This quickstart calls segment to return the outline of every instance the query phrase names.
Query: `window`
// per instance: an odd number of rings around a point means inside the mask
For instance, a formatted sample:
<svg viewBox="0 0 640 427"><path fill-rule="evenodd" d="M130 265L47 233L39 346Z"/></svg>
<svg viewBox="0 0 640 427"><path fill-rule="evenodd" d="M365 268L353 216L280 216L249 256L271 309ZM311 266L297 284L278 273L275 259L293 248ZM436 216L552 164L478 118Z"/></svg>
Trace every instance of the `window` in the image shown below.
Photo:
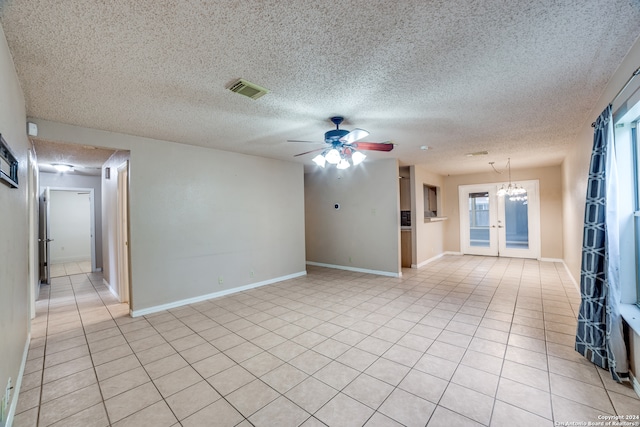
<svg viewBox="0 0 640 427"><path fill-rule="evenodd" d="M638 147L637 128L639 122L637 121L631 124L630 134L631 138L631 144L633 156L633 173L635 178L634 181L634 212L633 216L635 243L635 258L636 290L637 299L636 303L640 308L640 147Z"/></svg>
<svg viewBox="0 0 640 427"><path fill-rule="evenodd" d="M621 303L626 304L636 304L640 309L640 144L637 128L640 122L640 87L636 87L628 98L615 108L613 113L615 146L615 154L618 174L617 187L617 210L619 226L620 256L620 277Z"/></svg>

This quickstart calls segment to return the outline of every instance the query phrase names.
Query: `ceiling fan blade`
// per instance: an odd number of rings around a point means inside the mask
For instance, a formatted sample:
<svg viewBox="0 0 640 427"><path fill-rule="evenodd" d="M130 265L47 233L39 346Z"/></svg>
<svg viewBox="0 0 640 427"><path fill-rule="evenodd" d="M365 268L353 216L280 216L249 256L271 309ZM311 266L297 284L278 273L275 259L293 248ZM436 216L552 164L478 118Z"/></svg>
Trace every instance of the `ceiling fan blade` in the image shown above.
<svg viewBox="0 0 640 427"><path fill-rule="evenodd" d="M317 141L299 140L287 140L287 142L302 143L325 143L322 141Z"/></svg>
<svg viewBox="0 0 640 427"><path fill-rule="evenodd" d="M309 151L294 155L294 157L302 156L307 154L319 151L326 149L324 148L325 147Z"/></svg>
<svg viewBox="0 0 640 427"><path fill-rule="evenodd" d="M352 145L359 150L382 151L387 152L393 150L394 146L393 142L376 143L368 142L359 142Z"/></svg>
<svg viewBox="0 0 640 427"><path fill-rule="evenodd" d="M362 129L356 128L341 138L340 139L339 141L345 144L350 144L356 141L369 135L368 131Z"/></svg>

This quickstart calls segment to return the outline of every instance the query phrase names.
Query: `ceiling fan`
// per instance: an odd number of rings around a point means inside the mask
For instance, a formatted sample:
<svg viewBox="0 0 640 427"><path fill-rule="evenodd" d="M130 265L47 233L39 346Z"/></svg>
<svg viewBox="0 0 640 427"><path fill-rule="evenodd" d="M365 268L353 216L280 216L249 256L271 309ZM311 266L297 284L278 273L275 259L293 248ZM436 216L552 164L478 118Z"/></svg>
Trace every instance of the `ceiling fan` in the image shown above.
<svg viewBox="0 0 640 427"><path fill-rule="evenodd" d="M332 130L326 132L324 143L330 146L312 150L295 155L294 157L300 156L319 151L323 152L312 159L318 166L325 167L326 163L335 164L338 169L347 169L351 164L356 165L362 162L367 157L359 150L382 151L388 152L394 148L394 144L390 141L382 143L364 142L357 142L370 134L365 130L357 128L351 131L338 128L345 118L338 116L329 118L336 125L336 129ZM312 141L287 140L290 142L314 142Z"/></svg>

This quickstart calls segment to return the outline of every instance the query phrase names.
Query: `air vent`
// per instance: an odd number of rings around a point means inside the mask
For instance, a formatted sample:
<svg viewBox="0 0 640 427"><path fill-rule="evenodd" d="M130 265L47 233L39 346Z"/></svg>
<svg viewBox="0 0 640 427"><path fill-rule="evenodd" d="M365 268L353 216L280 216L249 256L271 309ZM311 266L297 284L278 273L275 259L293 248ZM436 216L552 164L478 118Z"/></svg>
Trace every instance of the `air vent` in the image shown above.
<svg viewBox="0 0 640 427"><path fill-rule="evenodd" d="M253 99L257 99L269 92L268 90L257 85L242 79L240 79L234 83L228 88L233 92L249 97Z"/></svg>

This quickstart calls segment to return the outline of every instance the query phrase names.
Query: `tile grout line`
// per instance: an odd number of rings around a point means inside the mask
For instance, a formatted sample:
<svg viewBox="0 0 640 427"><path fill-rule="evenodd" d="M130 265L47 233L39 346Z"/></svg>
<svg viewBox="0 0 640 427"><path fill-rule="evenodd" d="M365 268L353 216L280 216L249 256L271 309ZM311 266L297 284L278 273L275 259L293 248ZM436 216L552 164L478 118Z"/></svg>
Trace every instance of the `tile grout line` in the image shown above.
<svg viewBox="0 0 640 427"><path fill-rule="evenodd" d="M41 411L42 405L42 397L44 385L44 379L45 367L47 355L48 336L49 320L50 301L51 295L51 284L47 284L48 288L47 297L46 324L44 334L44 345L42 366L42 370L40 382L40 392L38 408L36 420L36 426L39 426L40 422Z"/></svg>
<svg viewBox="0 0 640 427"><path fill-rule="evenodd" d="M71 279L71 275L69 275L69 280L70 280L76 306L82 327L85 341L88 349L94 375L96 379L96 385L101 398L102 404L110 427L112 425L106 406L105 400L102 391L98 377L95 364L93 358L93 353L90 346L89 342L87 338L87 334L81 312L78 303L74 285ZM104 301L87 273L83 273L86 277L86 278L91 285L94 291L100 299L104 306Z"/></svg>
<svg viewBox="0 0 640 427"><path fill-rule="evenodd" d="M483 319L499 321L502 311L490 310L492 302L500 306L495 308L502 309L501 303L512 299L509 330L505 331L508 339L504 345L505 349L502 354L498 376L498 388L501 380L506 361L506 351L509 349L509 339L514 333L524 338L533 338L538 335L533 330L529 334L526 329L513 330L518 301L528 299L533 289L539 292L543 330L545 334L544 344L547 365L547 378L550 385L551 370L549 368L549 341L547 339L546 301L556 302L555 292L557 290L552 284L544 285L543 269L540 263L537 264L537 283L533 284L525 280L525 275L535 265L527 261L508 260L506 265L498 260L491 260L491 263L480 258L470 258L463 263L452 262L439 266L439 269L426 270L422 274L417 273L406 280L364 280L363 275L331 275L320 280L288 282L287 285L275 286L265 293L243 293L243 298L225 300L233 305L233 308L224 309L224 304L196 304L188 306L191 313L186 311L174 312L168 310L165 313L174 317L166 322L175 320L180 323L179 327L186 327L190 332L188 335L170 340L164 336L173 329L162 332L157 328L165 322L152 323L153 319L144 317L144 323L162 338L163 343L168 345L187 365L193 369L193 364L186 360L183 352L195 346L191 346L179 351L176 341L193 335L202 339L219 353L227 357L227 352L247 342L252 344L255 339L268 334L274 334L286 341L277 345L291 343L304 346L303 352L288 360L282 360L282 364L258 376L251 371L248 372L276 393L276 398L258 409L247 417L236 408L242 418L240 423L246 422L252 424L249 418L282 397L309 415L303 422L306 422L312 419L319 420L315 415L338 395L344 394L360 404L373 410L367 419L367 422L376 414L393 393L399 389L433 404L430 400L400 388L400 385L415 368L435 342L440 342L459 347L446 341L436 341L447 332L462 335L471 339L466 347L427 421L430 423L440 402L452 382L452 379L461 367L464 356L471 351L469 345L474 338L480 338L477 335L479 327L494 330L494 327L500 327L499 323L490 326L481 326ZM291 362L297 357L311 351L325 355L314 350L317 345L326 342L343 331L350 331L363 335L363 338L352 344L337 341L347 346L347 350L336 356L329 357L329 363L335 362L355 370L357 375L339 390L314 376L320 369L308 374L306 370L302 371ZM290 388L288 391L296 387L309 378L314 378L338 392L312 413L294 402L285 393L280 393L263 380L261 378L273 370L286 365L304 372L305 379ZM409 369L395 385L392 385L391 390L375 409L355 398L352 398L343 391L364 374L366 370L382 359L401 365ZM437 327L438 333L433 339L421 335L416 335L422 339L431 341L425 349L416 351L420 354L411 366L405 364L412 359L400 358L402 363L384 356L393 348L404 344L399 344L399 341L411 333L411 331L417 325L431 326L428 323L420 323L436 310L447 310L441 314L447 314L447 322ZM116 315L117 307L103 299L103 294L87 274L94 295L96 294L102 304L101 307L107 310L110 319L114 322L121 336L124 338L133 355L146 373L145 365L142 364L136 351L133 351L133 345L139 339L129 340L126 335L136 331L136 328L126 332L122 328L126 325L134 322L118 323ZM91 301L84 301L83 284L74 283L68 275L77 313L80 317L86 345L89 346L83 313L87 312L90 317L92 309ZM199 334L221 326L227 333L220 338L233 335L242 338L242 342L223 351ZM458 328L453 327L456 314L468 314L463 312L464 307L482 309L483 313L477 325L470 322L469 325L474 325L473 336L461 331L469 330L460 325ZM243 330L257 326L261 327L263 320L250 320L251 316L262 314L271 316L266 320L278 319L286 324L272 329L264 328L266 331L254 338L245 338L245 334L241 334ZM363 370L360 367L355 368L339 360L346 353L351 350L363 351L376 357ZM48 342L48 331L52 327L51 318L51 287L49 288L45 329L44 356L40 381L40 401L38 406L38 423L42 404L44 367ZM320 343L307 344L312 341L306 340L306 344L299 344L294 339L323 325L340 328L340 332L331 332L331 329L325 329L325 333L320 334L323 339ZM282 335L274 331L287 326L302 328L303 331L289 338L290 334ZM386 326L395 319L413 323L409 330ZM366 339L373 338L384 342L384 344L390 346L380 353L382 347L376 345L376 342L368 342L365 350L357 346ZM177 417L154 381L176 371L165 374L156 380L149 378L167 407L177 420ZM197 315L212 321L216 325L202 330L198 326L199 321ZM379 338L373 334L386 327L398 332L397 339L393 333L385 335L385 338ZM233 408L235 408L203 375L196 371L198 376L220 395L220 398ZM566 302L573 308L572 299L562 285L563 295L557 300L557 302ZM491 412L489 416L489 424L495 415L497 397L497 392L492 396ZM600 387L606 392L610 403L613 406L609 390L607 388L603 376L599 375ZM270 350L275 347L272 346L269 349L259 346L260 352L252 356L248 360L262 354L275 355ZM110 424L110 419L99 382L97 383L105 413ZM226 326L238 320L247 321L249 325L238 329L243 323L237 323L232 330ZM492 271L497 268L500 274L499 284L494 284L488 279L496 279ZM517 267L519 269L517 288L513 280L513 268ZM238 366L246 370L242 364L244 361L237 361L232 357L234 365L218 373ZM237 318L224 321L224 323L214 320L233 314ZM553 410L553 396L549 387L549 399L551 399L551 420L555 419ZM481 301L487 306L483 308L468 304L469 302ZM541 416L517 405L514 408L536 416ZM93 353L89 351L93 371L97 379L97 371L93 362ZM485 301L485 298L489 298L483 288L485 280L488 285L486 291L490 291L490 299ZM376 327L370 331L369 325L362 324L361 327L354 326L362 322L370 323ZM375 321L368 320L368 317L378 313L381 316ZM487 341L501 343L493 340L501 337L499 335L483 335L492 337ZM303 319L308 317L321 322L309 327L316 322L306 322ZM456 410L449 410L461 417L472 419ZM432 283L424 277L437 277L437 283ZM402 314L410 312L420 316L401 317ZM564 343L566 340L560 335L553 340ZM147 406L125 417L128 418L152 405ZM558 310L559 304L551 304L554 309L550 313ZM418 302L435 302L433 305L424 305ZM215 311L221 310L219 316L211 317ZM570 401L584 406L586 404L572 399ZM460 386L484 395L485 394L465 386ZM330 312L333 316L330 318L321 314ZM531 367L520 362L512 362L518 365ZM489 311L496 313L496 316L488 316ZM254 308L264 303L266 308ZM438 308L441 304L450 304L450 306ZM411 306L416 308L415 311L407 311ZM500 283L505 282L506 286L501 289ZM348 313L353 312L350 323ZM518 325L526 325L530 323L519 322ZM517 347L527 352L527 347ZM481 270L484 273L479 276L476 273ZM520 380L514 382L528 385ZM296 285L301 285L296 293ZM266 313L273 309L273 314ZM259 319L261 316L253 317L253 319ZM558 334L564 333L560 328ZM554 270L557 276L557 265ZM296 295L289 298L292 292ZM435 298L424 298L427 295ZM56 317L60 314L56 309ZM380 416L388 416L380 412ZM366 288L372 289L365 293ZM55 327L66 324L63 322ZM403 326L401 323L393 326ZM89 303L89 306L85 306L85 302ZM140 341L148 337L139 338ZM185 419L201 410L189 415ZM570 362L572 360L561 358ZM288 311L277 310L276 308Z"/></svg>

